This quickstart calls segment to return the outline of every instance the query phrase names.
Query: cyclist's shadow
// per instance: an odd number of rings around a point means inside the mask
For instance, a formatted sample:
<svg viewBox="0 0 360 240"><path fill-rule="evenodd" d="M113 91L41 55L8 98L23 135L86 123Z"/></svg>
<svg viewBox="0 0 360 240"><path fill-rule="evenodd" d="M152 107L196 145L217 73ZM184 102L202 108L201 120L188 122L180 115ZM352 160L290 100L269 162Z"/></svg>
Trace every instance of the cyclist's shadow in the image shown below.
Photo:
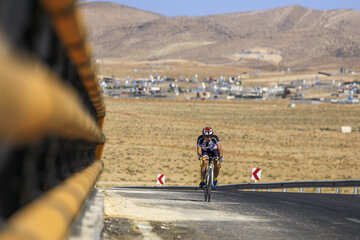
<svg viewBox="0 0 360 240"><path fill-rule="evenodd" d="M192 199L178 198L170 198L165 200L176 201L180 201L195 202L203 202L203 200L197 199Z"/></svg>

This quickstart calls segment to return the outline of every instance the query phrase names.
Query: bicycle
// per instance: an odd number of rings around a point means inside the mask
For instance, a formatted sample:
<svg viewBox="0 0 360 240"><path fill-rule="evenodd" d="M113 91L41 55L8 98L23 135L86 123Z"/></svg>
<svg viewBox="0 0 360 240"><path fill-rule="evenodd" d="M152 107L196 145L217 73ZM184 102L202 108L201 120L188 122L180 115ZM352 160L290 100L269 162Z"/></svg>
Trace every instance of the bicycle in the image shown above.
<svg viewBox="0 0 360 240"><path fill-rule="evenodd" d="M210 202L211 190L212 192L213 186L213 181L214 177L213 164L214 159L211 157L209 157L209 163L206 171L205 178L205 183L204 188L203 186L205 202Z"/></svg>

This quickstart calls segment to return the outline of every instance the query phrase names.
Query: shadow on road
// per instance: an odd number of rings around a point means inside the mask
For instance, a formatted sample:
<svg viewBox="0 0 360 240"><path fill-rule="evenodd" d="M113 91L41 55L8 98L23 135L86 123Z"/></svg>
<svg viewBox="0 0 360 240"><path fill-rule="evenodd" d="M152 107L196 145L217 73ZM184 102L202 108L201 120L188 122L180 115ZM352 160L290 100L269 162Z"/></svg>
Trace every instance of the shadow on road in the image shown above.
<svg viewBox="0 0 360 240"><path fill-rule="evenodd" d="M183 201L198 202L203 202L203 200L195 199L175 199L171 198L173 199L167 199L165 200L176 201Z"/></svg>

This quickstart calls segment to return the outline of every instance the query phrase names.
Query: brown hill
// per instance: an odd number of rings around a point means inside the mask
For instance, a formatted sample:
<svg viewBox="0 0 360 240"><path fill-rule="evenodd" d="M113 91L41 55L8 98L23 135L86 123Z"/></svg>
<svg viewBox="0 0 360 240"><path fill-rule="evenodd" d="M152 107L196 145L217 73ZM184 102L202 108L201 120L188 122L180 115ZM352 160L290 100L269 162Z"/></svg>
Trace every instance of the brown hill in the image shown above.
<svg viewBox="0 0 360 240"><path fill-rule="evenodd" d="M341 66L358 67L360 60L360 40L359 36L360 12L355 10L345 9L329 11L320 11L301 7L296 5L275 9L227 14L196 17L168 17L112 3L100 2L94 3L83 3L79 6L84 10L90 34L90 39L93 44L95 58L116 58L130 60L183 59L215 64L234 64L244 66L261 67L296 67L300 68L317 67L337 67Z"/></svg>

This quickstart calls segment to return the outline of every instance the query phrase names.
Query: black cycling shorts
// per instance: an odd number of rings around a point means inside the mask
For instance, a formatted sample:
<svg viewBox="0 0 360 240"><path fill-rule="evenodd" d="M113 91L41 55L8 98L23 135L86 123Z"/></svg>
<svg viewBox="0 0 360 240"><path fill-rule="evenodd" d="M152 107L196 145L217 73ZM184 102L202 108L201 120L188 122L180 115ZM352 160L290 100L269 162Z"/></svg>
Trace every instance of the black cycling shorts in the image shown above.
<svg viewBox="0 0 360 240"><path fill-rule="evenodd" d="M212 150L214 151L207 150L203 150L202 148L202 156L205 156L206 155L213 159L217 158L221 159L220 158L219 150L217 149Z"/></svg>

